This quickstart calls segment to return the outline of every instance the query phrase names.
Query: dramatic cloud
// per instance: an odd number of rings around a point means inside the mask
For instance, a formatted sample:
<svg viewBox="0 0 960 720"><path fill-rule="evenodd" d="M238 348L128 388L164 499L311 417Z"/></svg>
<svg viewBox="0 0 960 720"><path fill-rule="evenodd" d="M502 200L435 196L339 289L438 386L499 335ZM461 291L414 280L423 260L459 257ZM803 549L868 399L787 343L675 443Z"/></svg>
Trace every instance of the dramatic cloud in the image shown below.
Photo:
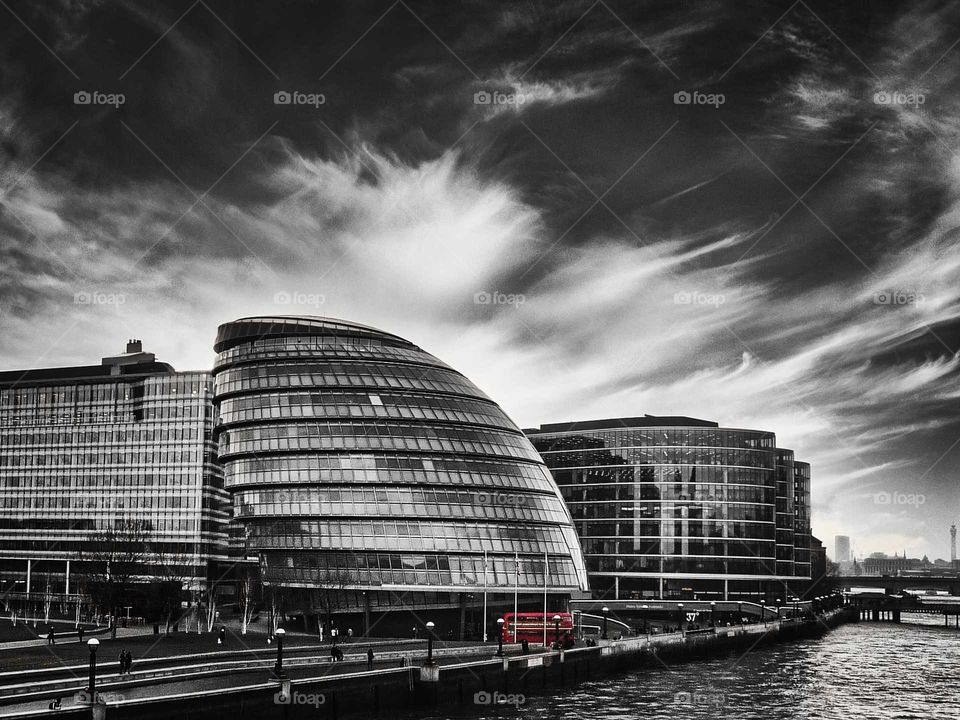
<svg viewBox="0 0 960 720"><path fill-rule="evenodd" d="M284 4L266 19L223 2L188 8L133 2L121 5L73 4L61 15L15 3L10 6L48 47L13 20L2 32L0 99L0 326L5 338L0 359L5 368L94 362L132 336L180 369L210 367L217 323L250 314L321 314L369 323L408 337L471 376L522 424L648 413L705 417L732 426L774 430L780 443L813 464L814 531L829 542L834 533L851 534L858 549L945 556L957 491L960 312L960 137L958 11L942 3L864 19L813 4L763 6L748 24L721 5L657 12L618 3L509 4L505 6L376 5L339 14L304 3ZM118 108L72 104L75 91L124 92ZM922 506L878 505L877 494L908 490L925 497ZM277 90L324 94L322 104L273 104ZM680 90L723 96L723 102L676 104Z"/></svg>

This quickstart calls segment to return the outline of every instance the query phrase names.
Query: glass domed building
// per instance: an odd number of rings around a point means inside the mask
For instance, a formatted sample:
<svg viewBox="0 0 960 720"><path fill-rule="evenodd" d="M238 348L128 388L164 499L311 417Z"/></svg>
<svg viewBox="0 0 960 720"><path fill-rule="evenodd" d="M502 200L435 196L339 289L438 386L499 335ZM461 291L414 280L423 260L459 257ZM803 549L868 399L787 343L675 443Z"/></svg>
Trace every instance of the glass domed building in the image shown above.
<svg viewBox="0 0 960 720"><path fill-rule="evenodd" d="M329 318L268 316L239 319L220 326L216 342L215 401L218 408L219 456L247 555L258 557L265 584L285 588L290 611L319 616L345 612L382 613L398 609L458 609L461 633L484 624L478 612L486 589L492 617L512 606L515 585L531 611L541 606L545 586L554 611L587 586L585 567L573 523L553 479L531 442L497 405L463 375L405 339L371 327Z"/></svg>

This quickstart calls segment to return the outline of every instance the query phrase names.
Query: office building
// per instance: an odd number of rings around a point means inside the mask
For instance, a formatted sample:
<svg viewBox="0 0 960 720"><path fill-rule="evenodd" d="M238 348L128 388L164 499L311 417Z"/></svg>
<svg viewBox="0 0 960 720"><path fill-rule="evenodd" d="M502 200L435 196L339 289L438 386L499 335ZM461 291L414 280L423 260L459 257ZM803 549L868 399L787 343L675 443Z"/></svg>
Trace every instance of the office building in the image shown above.
<svg viewBox="0 0 960 720"><path fill-rule="evenodd" d="M219 455L234 505L235 520L243 527L247 554L258 557L265 584L283 589L288 608L312 616L362 611L367 625L370 613L409 608L456 608L474 617L486 589L490 603L510 608L515 585L523 596L541 597L545 588L555 608L586 588L587 578L577 536L552 477L528 439L492 400L461 374L407 340L372 327L323 317L269 317L243 318L220 326L215 345L215 400L218 407Z"/></svg>
<svg viewBox="0 0 960 720"><path fill-rule="evenodd" d="M644 416L546 425L526 431L553 474L580 536L592 588L597 596L612 599L646 598L753 599L774 600L801 591L809 576L809 465L794 460L792 451L777 448L773 432L722 428L713 422L684 417Z"/></svg>
<svg viewBox="0 0 960 720"><path fill-rule="evenodd" d="M7 592L80 592L85 577L110 571L103 566L113 551L125 542L135 549L123 549L135 581L178 580L185 589L201 590L210 573L211 564L225 559L226 496L213 440L212 378L209 372L178 372L142 349L140 341L129 341L124 354L105 358L97 365L0 372L0 581Z"/></svg>

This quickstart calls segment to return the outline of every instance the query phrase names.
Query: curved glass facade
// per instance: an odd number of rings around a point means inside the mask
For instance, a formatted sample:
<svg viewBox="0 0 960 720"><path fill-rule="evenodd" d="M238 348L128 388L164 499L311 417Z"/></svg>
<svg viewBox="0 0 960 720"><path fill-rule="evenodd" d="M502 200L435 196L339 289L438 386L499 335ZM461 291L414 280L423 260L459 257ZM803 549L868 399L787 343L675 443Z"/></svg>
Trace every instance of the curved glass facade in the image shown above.
<svg viewBox="0 0 960 720"><path fill-rule="evenodd" d="M221 326L215 347L218 355L214 371L220 460L234 504L234 520L243 527L248 552L259 556L266 582L308 589L335 582L345 588L430 593L525 590L567 595L586 588L587 576L576 532L552 477L528 439L493 401L462 375L407 340L372 328L337 320L305 317L244 318Z"/></svg>
<svg viewBox="0 0 960 720"><path fill-rule="evenodd" d="M658 424L658 418L647 418L550 425L526 431L552 472L578 529L593 589L607 597L716 597L753 596L766 593L765 583L783 596L782 582L793 579L794 517L780 517L793 507L793 452L777 450L773 432L719 428L713 423L683 418L681 424ZM789 476L781 471L779 459L785 463L789 452ZM781 541L790 547L779 550ZM670 423L679 419L663 418Z"/></svg>

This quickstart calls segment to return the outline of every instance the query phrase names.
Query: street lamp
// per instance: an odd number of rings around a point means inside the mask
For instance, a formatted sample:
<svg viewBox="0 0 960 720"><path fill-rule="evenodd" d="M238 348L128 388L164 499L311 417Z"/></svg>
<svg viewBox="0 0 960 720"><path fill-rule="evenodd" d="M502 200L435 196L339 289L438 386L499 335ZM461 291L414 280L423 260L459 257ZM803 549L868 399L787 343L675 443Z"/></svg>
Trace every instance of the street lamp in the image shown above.
<svg viewBox="0 0 960 720"><path fill-rule="evenodd" d="M649 632L648 620L647 613L649 606L645 604L642 607L644 618L643 623L644 621L644 631L645 633Z"/></svg>
<svg viewBox="0 0 960 720"><path fill-rule="evenodd" d="M742 625L744 622L743 612L742 607L742 602L738 602L738 623Z"/></svg>
<svg viewBox="0 0 960 720"><path fill-rule="evenodd" d="M717 602L711 600L710 605L711 614L710 617L710 621L711 627L716 627L715 615Z"/></svg>
<svg viewBox="0 0 960 720"><path fill-rule="evenodd" d="M603 628L602 639L608 639L608 620L607 616L609 612L609 608L606 606L602 607L603 619Z"/></svg>
<svg viewBox="0 0 960 720"><path fill-rule="evenodd" d="M433 663L432 654L433 632L436 625L431 621L426 623L426 627L428 634L428 647L427 664Z"/></svg>
<svg viewBox="0 0 960 720"><path fill-rule="evenodd" d="M677 608L678 608L679 622L679 629L682 633L683 630L684 612L683 613L684 603L678 603Z"/></svg>
<svg viewBox="0 0 960 720"><path fill-rule="evenodd" d="M498 631L498 647L497 656L502 658L503 654L503 627L505 622L502 617L497 619Z"/></svg>
<svg viewBox="0 0 960 720"><path fill-rule="evenodd" d="M95 637L88 641L87 645L90 653L89 666L89 676L88 691L91 703L96 703L96 653L100 643Z"/></svg>
<svg viewBox="0 0 960 720"><path fill-rule="evenodd" d="M559 614L555 614L552 619L553 619L555 626L555 641L558 651L560 648L560 629L561 617Z"/></svg>
<svg viewBox="0 0 960 720"><path fill-rule="evenodd" d="M283 642L285 631L283 628L277 628L275 634L277 641L277 657L274 670L274 674L276 678L281 679L284 677L283 672Z"/></svg>

